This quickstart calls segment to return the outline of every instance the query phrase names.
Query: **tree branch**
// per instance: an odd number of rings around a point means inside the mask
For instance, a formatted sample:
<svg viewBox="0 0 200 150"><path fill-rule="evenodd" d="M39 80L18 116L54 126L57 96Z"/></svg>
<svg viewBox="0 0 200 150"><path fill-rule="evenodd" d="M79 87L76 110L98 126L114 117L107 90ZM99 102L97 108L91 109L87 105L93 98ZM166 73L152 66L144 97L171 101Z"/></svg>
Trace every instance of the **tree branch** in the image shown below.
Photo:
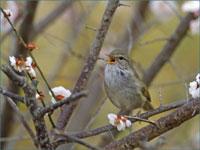
<svg viewBox="0 0 200 150"><path fill-rule="evenodd" d="M168 41L164 47L158 55L154 60L154 61L151 65L146 71L144 75L143 79L147 86L149 86L160 70L164 65L170 58L175 51L178 46L183 38L184 38L189 28L190 22L192 20L196 18L193 13L188 13L181 21L174 33L171 36L168 40Z"/></svg>
<svg viewBox="0 0 200 150"><path fill-rule="evenodd" d="M86 91L82 91L82 92L75 93L68 98L61 100L63 101L58 102L55 104L53 104L42 109L42 112L41 110L40 115L42 115L42 116L49 112L53 111L58 108L64 105L68 105L72 102L74 102L80 99L81 98L86 96L87 94L87 92Z"/></svg>
<svg viewBox="0 0 200 150"><path fill-rule="evenodd" d="M121 139L117 141L115 141L106 146L105 149L112 150L120 150L133 149L139 146L139 143L144 140L149 141L153 139L170 130L179 126L186 121L192 118L198 114L200 113L200 100L198 99L193 99L179 108L175 111L166 116L159 119L158 119L156 123L158 124L159 128L153 125L149 125L140 129L139 130L128 135L128 136Z"/></svg>
<svg viewBox="0 0 200 150"><path fill-rule="evenodd" d="M18 116L19 120L27 131L30 136L32 139L36 147L38 147L38 142L35 135L33 131L30 127L28 123L23 116L19 110L17 106L14 101L10 98L8 98L6 99L16 114Z"/></svg>
<svg viewBox="0 0 200 150"><path fill-rule="evenodd" d="M22 19L21 23L19 27L19 35L23 38L25 42L27 42L29 41L30 33L32 30L32 26L34 19L35 14L38 3L38 1L27 1L25 4L24 8L24 12L26 12L22 17ZM2 114L3 116L0 123L1 123L1 127L0 131L1 133L1 137L6 137L9 133L11 131L10 129L13 124L12 123L13 115L13 111L7 101L5 101L3 108L4 108ZM10 56L19 56L26 57L27 55L27 51L19 41L15 38L13 45L12 43L13 48L11 51ZM10 92L17 93L19 92L19 88L11 82L9 81L7 88ZM13 31L14 24L13 26L12 22L9 22L9 18L6 18L12 27ZM3 149L3 147L5 143L0 143L0 149ZM3 12L2 9L1 11Z"/></svg>
<svg viewBox="0 0 200 150"><path fill-rule="evenodd" d="M53 150L54 148L51 144L49 138L49 137L45 123L44 118L42 117L38 117L37 115L38 110L43 109L38 106L36 99L36 90L33 86L29 85L24 76L22 76L18 75L15 71L13 71L11 67L4 65L3 65L1 69L15 84L23 88L23 90L25 94L25 103L26 105L29 109L30 113L31 113L34 124L36 130L36 134L37 140L39 145L42 150Z"/></svg>
<svg viewBox="0 0 200 150"><path fill-rule="evenodd" d="M117 8L119 4L119 0L109 0L101 22L100 28L99 28L94 41L90 49L89 57L88 58L83 68L80 76L74 88L73 93L79 92L83 90L86 86L88 81L88 79L93 69L98 58L99 53L103 44L106 34L111 23L111 21L115 11ZM72 105L65 105L63 106L63 110L59 116L57 123L57 128L61 130L64 129L64 128L68 122L71 116L73 111L76 107L77 106L77 102L75 103L70 104Z"/></svg>
<svg viewBox="0 0 200 150"><path fill-rule="evenodd" d="M70 136L66 134L58 134L61 135L66 138L64 139L67 139L68 143L72 143L70 142L75 143L73 142L78 143L92 150L101 150L99 148L92 145L83 141L84 140L80 140L79 138L72 136ZM59 145L54 145L55 147ZM58 143L53 143L56 144Z"/></svg>
<svg viewBox="0 0 200 150"><path fill-rule="evenodd" d="M158 108L151 111L149 111L139 115L138 118L147 119L151 117L162 113L167 111L175 109L183 105L188 103L188 101L182 100L180 101L178 101L170 104L164 105ZM90 130L86 131L82 131L77 133L71 134L71 136L79 138L85 138L98 135L109 131L109 132L117 129L113 126L109 124L110 125L105 125L105 126ZM55 145L62 144L68 142L67 139L66 139L62 136L60 136L59 139L54 142ZM139 120L131 119L130 119L133 124L135 122Z"/></svg>
<svg viewBox="0 0 200 150"><path fill-rule="evenodd" d="M4 88L0 87L0 94L1 94L10 98L14 100L15 102L15 103L19 101L20 102L24 103L24 97L22 97L16 94L3 89Z"/></svg>

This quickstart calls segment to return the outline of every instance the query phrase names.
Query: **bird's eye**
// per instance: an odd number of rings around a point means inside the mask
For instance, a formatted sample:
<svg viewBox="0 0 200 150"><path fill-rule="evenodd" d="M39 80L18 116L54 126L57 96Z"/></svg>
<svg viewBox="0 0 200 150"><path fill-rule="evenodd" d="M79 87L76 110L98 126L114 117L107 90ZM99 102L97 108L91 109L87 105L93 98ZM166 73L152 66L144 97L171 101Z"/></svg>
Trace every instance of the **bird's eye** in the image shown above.
<svg viewBox="0 0 200 150"><path fill-rule="evenodd" d="M121 56L118 58L121 60L125 59Z"/></svg>

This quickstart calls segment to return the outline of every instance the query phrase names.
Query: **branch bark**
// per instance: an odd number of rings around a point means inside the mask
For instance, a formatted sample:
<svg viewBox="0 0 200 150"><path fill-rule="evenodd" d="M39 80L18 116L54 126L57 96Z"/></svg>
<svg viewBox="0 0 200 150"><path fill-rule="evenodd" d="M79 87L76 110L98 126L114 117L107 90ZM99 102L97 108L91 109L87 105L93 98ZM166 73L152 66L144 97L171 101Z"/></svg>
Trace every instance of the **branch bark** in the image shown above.
<svg viewBox="0 0 200 150"><path fill-rule="evenodd" d="M45 122L43 117L38 117L37 115L38 110L41 109L36 100L36 90L34 86L29 84L24 76L19 75L15 72L9 66L3 65L1 69L7 75L9 79L11 79L13 83L14 83L20 87L22 87L23 90L25 94L25 103L27 107L28 107L33 119L35 130L36 128L36 135L39 147L43 150L52 150L55 148L51 145Z"/></svg>
<svg viewBox="0 0 200 150"><path fill-rule="evenodd" d="M20 26L19 33L23 39L27 42L28 42L30 37L30 33L32 30L32 26L36 10L38 3L38 1L27 1L24 10L25 8L25 12L26 12L24 16L22 16L22 22ZM6 99L3 109L1 118L1 137L5 137L9 134L10 128L12 125L12 123L8 123L6 120L12 121L13 115L13 111ZM20 44L18 40L15 40L14 46L12 51L10 55L18 56L20 55L24 57L28 56L27 55L27 52L21 43ZM9 81L7 88L8 90L9 91L13 93L17 93L19 92L19 88L11 82ZM3 149L5 143L0 143L0 149Z"/></svg>
<svg viewBox="0 0 200 150"><path fill-rule="evenodd" d="M83 90L86 86L88 81L88 79L93 69L98 58L99 53L103 44L106 34L111 23L113 15L119 4L119 0L109 0L105 11L101 22L100 28L99 28L94 41L90 50L89 56L83 68L80 76L74 88L73 93L79 92ZM63 110L60 114L57 123L57 127L59 130L63 130L67 124L73 112L77 105L77 102L69 105L65 105L63 106Z"/></svg>
<svg viewBox="0 0 200 150"><path fill-rule="evenodd" d="M154 60L150 67L148 68L144 74L144 75L143 79L147 86L150 86L151 83L156 76L160 70L164 65L171 57L172 55L175 51L178 46L183 38L184 38L187 33L188 29L189 29L190 21L196 18L194 14L192 13L188 13L181 21L174 33L173 33L164 47L158 55Z"/></svg>
<svg viewBox="0 0 200 150"><path fill-rule="evenodd" d="M24 103L24 97L22 97L18 95L3 89L4 88L0 87L0 94L1 94L10 98L14 100L15 103L19 102Z"/></svg>
<svg viewBox="0 0 200 150"><path fill-rule="evenodd" d="M158 114L160 114L167 111L175 109L182 106L183 105L188 103L188 101L184 100L180 100L182 101L178 101L170 104L164 105L161 107L155 109L151 111L146 112L138 116L138 117L143 119L147 119ZM71 136L79 138L85 138L98 135L103 133L112 131L116 130L116 127L113 126L109 124L110 125L105 125L105 126L90 130L86 131L82 131L77 133L71 134ZM64 137L60 136L59 139L54 142L54 145L57 145L68 142ZM130 119L132 123L136 122L137 120L134 119Z"/></svg>
<svg viewBox="0 0 200 150"><path fill-rule="evenodd" d="M37 148L38 146L38 140L37 142L36 137L33 131L30 127L28 123L25 119L23 115L22 115L14 101L10 98L7 98L8 102L9 103L16 114L18 116L19 120L27 131L31 138L32 138L33 142L34 143Z"/></svg>
<svg viewBox="0 0 200 150"><path fill-rule="evenodd" d="M190 101L184 105L168 115L157 120L157 122L156 122L159 127L159 128L153 125L149 125L139 130L128 135L128 136L121 139L117 141L115 141L111 143L105 147L105 150L120 150L133 149L139 146L140 142L146 140L144 141L149 141L157 137L166 132L179 126L186 121L192 118L198 114L200 113L200 101L199 99L195 99Z"/></svg>

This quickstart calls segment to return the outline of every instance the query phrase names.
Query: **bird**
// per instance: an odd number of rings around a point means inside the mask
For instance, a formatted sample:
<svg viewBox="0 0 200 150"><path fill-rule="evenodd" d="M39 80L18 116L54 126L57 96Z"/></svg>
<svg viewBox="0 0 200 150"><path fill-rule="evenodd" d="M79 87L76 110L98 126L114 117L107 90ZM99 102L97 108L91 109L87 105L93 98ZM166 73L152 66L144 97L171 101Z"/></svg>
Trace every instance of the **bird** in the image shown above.
<svg viewBox="0 0 200 150"><path fill-rule="evenodd" d="M114 105L121 110L122 115L123 113L132 112L132 110L139 108L143 108L146 112L153 109L153 107L150 102L151 102L150 94L149 93L147 87L140 77L139 74L140 73L138 69L137 68L137 63L130 59L127 53L121 49L114 49L108 56L108 57L105 61L107 62L106 63L104 71L104 82L105 92L112 103Z"/></svg>

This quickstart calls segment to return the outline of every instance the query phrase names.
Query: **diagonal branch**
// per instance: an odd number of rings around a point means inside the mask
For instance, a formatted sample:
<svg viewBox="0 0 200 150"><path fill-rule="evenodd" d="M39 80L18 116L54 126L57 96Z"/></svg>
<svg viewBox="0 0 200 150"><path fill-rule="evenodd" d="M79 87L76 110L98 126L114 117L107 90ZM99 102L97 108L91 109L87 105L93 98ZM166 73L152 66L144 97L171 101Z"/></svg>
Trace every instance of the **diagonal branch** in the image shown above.
<svg viewBox="0 0 200 150"><path fill-rule="evenodd" d="M50 141L45 122L44 118L40 116L38 118L37 114L39 113L37 113L39 109L42 109L37 103L35 95L36 95L36 91L35 87L34 87L28 83L25 77L17 74L12 68L6 65L3 65L1 69L8 77L11 81L12 81L17 85L22 88L25 94L25 103L27 107L28 107L33 119L34 125L36 131L36 135L39 147L43 150L52 150L54 149L51 144Z"/></svg>
<svg viewBox="0 0 200 150"><path fill-rule="evenodd" d="M159 128L153 125L149 125L138 130L139 131L134 132L123 138L117 141L115 141L106 146L105 149L110 150L120 150L133 149L139 146L139 143L144 140L149 141L157 137L166 132L179 126L186 121L194 117L198 114L200 113L200 100L198 99L193 99L184 105L168 115L157 120L157 125L158 123Z"/></svg>
<svg viewBox="0 0 200 150"><path fill-rule="evenodd" d="M164 105L161 107L155 109L151 111L146 112L138 116L138 118L147 119L150 117L155 116L155 115L160 114L167 111L175 109L182 106L183 105L188 103L188 101L182 100L180 101L178 101L170 104ZM116 127L114 127L111 125L105 125L105 126L90 130L86 131L81 131L77 133L71 134L71 136L79 138L85 138L98 135L109 131L109 132L112 131L116 130ZM54 142L54 145L57 145L68 142L67 139L66 139L62 136L60 137L59 138L59 139ZM138 120L132 119L130 119L132 123L136 122Z"/></svg>
<svg viewBox="0 0 200 150"><path fill-rule="evenodd" d="M146 71L143 79L147 86L149 86L160 70L164 65L170 58L175 51L178 46L185 36L189 28L190 22L192 20L196 18L193 13L188 13L181 21L174 33L173 33L164 47L155 59L153 63L151 65Z"/></svg>
<svg viewBox="0 0 200 150"><path fill-rule="evenodd" d="M87 143L80 139L76 137L67 135L68 134L58 134L60 135L66 138L64 139L67 139L68 143L72 143L70 142L75 143L73 142L78 143L92 150L101 150L99 148L92 145L88 143ZM59 145L54 145L55 147Z"/></svg>
<svg viewBox="0 0 200 150"><path fill-rule="evenodd" d="M56 109L64 105L68 105L72 102L79 100L81 98L86 96L86 92L84 91L76 93L75 93L68 98L64 99L61 101L56 103L49 106L47 106L43 109L42 110L40 113L40 115L45 115L45 114L55 110Z"/></svg>
<svg viewBox="0 0 200 150"><path fill-rule="evenodd" d="M1 94L10 98L14 100L15 104L16 102L20 102L24 103L24 97L22 97L16 94L6 90L1 87L0 88L0 94Z"/></svg>
<svg viewBox="0 0 200 150"><path fill-rule="evenodd" d="M107 6L103 15L101 23L100 28L99 28L93 43L90 49L89 57L88 58L83 68L80 76L75 86L73 91L74 93L82 91L86 86L88 81L88 79L93 69L98 58L98 56L102 46L109 27L111 23L113 15L119 4L119 0L109 0ZM64 106L63 110L59 116L57 124L57 128L61 130L64 129L64 128L68 122L73 112L77 105L77 101L76 103L72 103L71 105L64 105L63 108Z"/></svg>
<svg viewBox="0 0 200 150"><path fill-rule="evenodd" d="M6 99L16 114L18 116L19 120L27 131L30 136L32 139L36 147L38 147L38 142L35 135L33 131L28 124L28 123L23 116L19 110L17 106L14 101L10 98L8 98Z"/></svg>

